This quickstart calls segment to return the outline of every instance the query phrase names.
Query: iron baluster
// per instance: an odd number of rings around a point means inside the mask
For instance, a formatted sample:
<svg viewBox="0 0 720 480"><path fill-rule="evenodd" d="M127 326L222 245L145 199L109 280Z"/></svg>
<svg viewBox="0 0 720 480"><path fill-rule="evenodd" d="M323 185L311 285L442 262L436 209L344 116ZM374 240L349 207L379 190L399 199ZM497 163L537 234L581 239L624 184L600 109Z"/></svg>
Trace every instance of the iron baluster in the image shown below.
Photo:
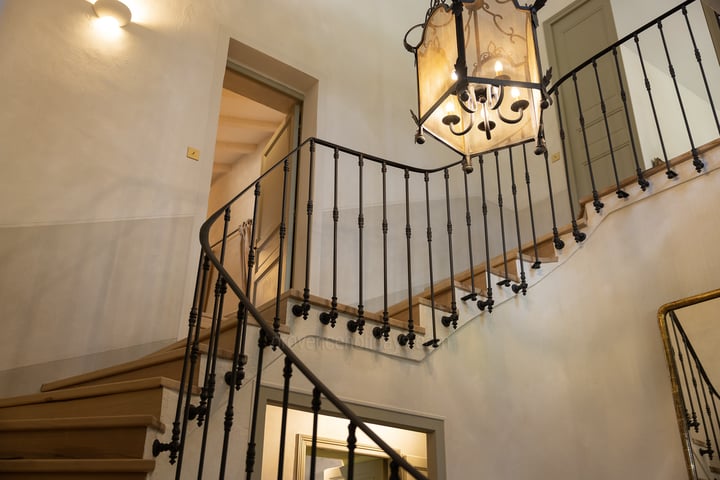
<svg viewBox="0 0 720 480"><path fill-rule="evenodd" d="M544 158L547 182L550 203L552 223L553 242L555 249L560 250L564 248L565 244L560 238L557 226L556 216L555 203L552 185L552 179L550 171L549 160L547 150L544 146L541 148L536 146L534 153L537 155L542 155ZM539 134L539 139L543 139L544 135L544 127L541 127ZM562 137L562 125L560 124L561 139ZM563 144L563 157L565 154L565 149ZM565 169L567 173L567 164ZM540 140L537 141L540 145ZM572 202L571 196L570 201Z"/></svg>
<svg viewBox="0 0 720 480"><path fill-rule="evenodd" d="M219 273L215 285L213 311L208 348L208 361L206 362L203 385L201 390L200 401L197 407L191 406L190 414L192 419L197 419L198 426L202 426L207 410L208 396L213 394L209 392L214 389L214 383L215 375L211 359L213 350L217 339L222 313L224 296L227 290L224 276ZM223 232L221 244L220 262L224 264L224 258L226 251L227 235L229 222L231 218L229 207L224 210L224 217Z"/></svg>
<svg viewBox="0 0 720 480"><path fill-rule="evenodd" d="M700 424L697 419L697 415L689 384L688 375L686 369L684 358L678 337L677 328L677 324L678 320L674 312L670 312L678 358L682 367L683 377L686 389L685 390L691 406L691 414L687 410L687 406L685 407L685 411L687 422L687 429L694 428L695 432L699 432L699 428Z"/></svg>
<svg viewBox="0 0 720 480"><path fill-rule="evenodd" d="M488 223L487 218L488 212L486 200L484 169L484 160L482 155L480 155L479 160L481 179L481 188L482 210L484 230L485 254L485 267L487 283L486 300L478 300L477 305L480 310L484 311L486 307L490 314L493 308L494 302L492 294L492 286L490 267L489 240L488 229Z"/></svg>
<svg viewBox="0 0 720 480"><path fill-rule="evenodd" d="M523 156L525 179L526 187L527 187L529 211L531 224L531 229L533 241L534 256L535 260L531 268L535 269L539 269L541 265L541 262L539 258L534 215L531 188L531 178L529 172L527 160L527 142L523 146Z"/></svg>
<svg viewBox="0 0 720 480"><path fill-rule="evenodd" d="M677 80L675 68L672 63L665 36L662 21L658 21L657 25L659 30L665 54L668 64L668 70L672 79L680 109L687 133L688 139L691 147L691 151L693 158L693 165L698 173L702 172L705 165L699 157L699 153L695 145L686 111L682 97Z"/></svg>
<svg viewBox="0 0 720 480"><path fill-rule="evenodd" d="M206 288L208 281L207 277L210 267L210 261L208 255L200 255L204 256L203 265L203 271L201 283L199 301L200 299L198 320L196 323L192 345L190 351L190 367L188 375L188 380L186 392L180 391L178 402L181 402L180 398L184 393L185 397L182 424L178 451L176 473L176 480L179 480L182 469L184 445L188 426L190 419L192 387L192 380L195 374L195 370L199 357L199 340L201 321L202 301L205 297Z"/></svg>
<svg viewBox="0 0 720 480"><path fill-rule="evenodd" d="M252 222L250 244L247 263L246 290L249 296L252 289L252 273L255 263L255 250L253 246L255 245L257 217L258 211L258 200L261 192L260 183L256 182L254 193ZM242 321L242 335L240 345L239 357L234 356L234 361L237 361L239 366L238 376L239 382L235 384L235 389L238 390L245 375L244 370L244 366L247 361L247 357L245 352L246 344L248 317L246 308L243 308Z"/></svg>
<svg viewBox="0 0 720 480"><path fill-rule="evenodd" d="M568 194L569 204L571 214L572 232L577 243L584 241L586 237L585 233L579 231L576 219L574 203L572 199L572 191L567 158L565 130L564 129L561 109L557 108L559 131L561 142L563 161L565 172L566 182ZM548 155L546 150L544 154L547 172L550 179ZM557 105L559 105L559 90L555 91Z"/></svg>
<svg viewBox="0 0 720 480"><path fill-rule="evenodd" d="M629 197L629 194L622 189L618 175L617 166L612 138L607 114L607 110L598 71L597 60L593 60L592 64L598 92L605 129L608 141L608 145L611 158L611 162L616 185L617 188L616 193L617 197L621 199Z"/></svg>
<svg viewBox="0 0 720 480"><path fill-rule="evenodd" d="M590 155L587 137L585 118L582 108L576 74L573 73L572 78L579 115L579 124L580 124L586 158L588 165L588 169L591 182L593 202L594 209L599 213L604 206L604 204L600 201L596 185L594 173L592 166L592 160Z"/></svg>
<svg viewBox="0 0 720 480"><path fill-rule="evenodd" d="M284 250L286 234L286 225L285 218L286 214L287 192L287 184L289 169L289 161L286 156L283 166L283 188L282 193L279 232L278 261L278 267L275 304L275 309L273 321L273 328L275 335L273 338L273 350L276 349L280 333L280 296L281 298L284 275L283 267L284 263Z"/></svg>
<svg viewBox="0 0 720 480"><path fill-rule="evenodd" d="M520 268L520 283L512 285L512 289L515 294L522 292L523 295L526 295L528 286L526 279L523 257L522 244L520 228L518 207L517 200L517 188L515 180L514 161L512 151L512 147L508 148L512 187L515 222L517 237L517 245Z"/></svg>
<svg viewBox="0 0 720 480"><path fill-rule="evenodd" d="M399 470L399 466L396 462L392 461L390 465L390 476L389 480L401 480L400 477Z"/></svg>
<svg viewBox="0 0 720 480"><path fill-rule="evenodd" d="M260 397L262 380L263 364L263 356L265 348L268 344L267 335L263 329L260 329L258 344L259 349L258 354L258 360L253 398L253 402L250 431L250 435L248 441L248 447L246 453L246 463L245 468L246 476L246 480L252 480L252 476L254 468L256 453L256 445L255 440L257 435L258 423L258 413L260 405Z"/></svg>
<svg viewBox="0 0 720 480"><path fill-rule="evenodd" d="M430 287L431 307L432 329L432 339L424 343L423 346L431 346L436 349L439 345L439 340L437 336L436 325L435 297L434 286L433 262L432 247L432 232L430 206L429 185L429 175L426 171L424 175L425 189L426 212L427 226L427 232L428 254Z"/></svg>
<svg viewBox="0 0 720 480"><path fill-rule="evenodd" d="M357 444L356 429L356 425L351 421L348 426L348 436L347 441L348 453L347 480L353 480L354 478L355 451Z"/></svg>
<svg viewBox="0 0 720 480"><path fill-rule="evenodd" d="M711 92L702 60L701 53L697 46L696 40L688 17L687 7L683 4L682 11L694 49L694 53L703 79L708 98L715 121L718 132L720 135L720 123ZM718 25L720 28L720 14L716 14L716 18L718 19Z"/></svg>
<svg viewBox="0 0 720 480"><path fill-rule="evenodd" d="M206 361L206 379L201 393L201 401L196 411L198 425L203 427L198 467L198 479L202 479L209 427L209 421L216 382L217 355L224 304L224 300L227 289L227 282L224 275L218 271L218 280L215 293L215 303L208 350L208 357ZM220 264L224 266L228 234L228 226L231 219L231 212L228 206L224 213L223 233L221 247ZM206 394L203 404L203 390Z"/></svg>
<svg viewBox="0 0 720 480"><path fill-rule="evenodd" d="M406 224L405 232L406 236L407 268L408 294L408 334L398 334L398 343L402 346L408 345L411 350L414 346L414 342L415 338L413 312L412 303L412 270L411 239L412 231L410 221L409 180L410 176L408 168L404 169L405 189L405 202Z"/></svg>
<svg viewBox="0 0 720 480"><path fill-rule="evenodd" d="M313 390L313 396L311 404L311 407L313 415L313 428L311 444L311 457L310 472L309 479L315 479L317 452L317 445L318 425L319 413L321 406L321 392L316 386Z"/></svg>
<svg viewBox="0 0 720 480"><path fill-rule="evenodd" d="M319 317L321 322L325 325L330 325L332 329L335 327L338 315L337 306L337 237L339 217L338 200L338 168L339 150L336 146L333 153L334 167L333 209L332 211L333 229L333 245L332 288L331 307L329 312L322 312Z"/></svg>
<svg viewBox="0 0 720 480"><path fill-rule="evenodd" d="M365 323L364 315L363 294L363 234L364 224L363 201L363 175L364 157L361 153L358 158L359 201L358 224L358 238L359 242L358 255L359 277L358 284L359 286L358 315L357 319L348 321L347 327L350 332L356 332L362 336Z"/></svg>
<svg viewBox="0 0 720 480"><path fill-rule="evenodd" d="M713 421L712 412L707 396L707 382L704 376L701 375L701 389L705 406L708 423L710 427L710 432L712 433L714 444L717 450L718 441L714 423ZM718 451L712 449L712 445L708 437L707 444L708 449L707 454L711 460L715 451ZM696 367L700 373L702 367L699 363ZM695 361L697 362L697 358Z"/></svg>
<svg viewBox="0 0 720 480"><path fill-rule="evenodd" d="M716 426L720 429L720 416L718 416L718 411L716 402L715 397L716 399L717 393L711 383L708 386L710 390L710 395L715 416L715 423L712 424L714 430ZM717 437L715 437L715 445L716 451L720 452L720 445L718 441Z"/></svg>
<svg viewBox="0 0 720 480"><path fill-rule="evenodd" d="M189 390L191 390L191 381L186 382L186 380L192 341L196 328L196 324L199 323L199 311L202 299L199 295L205 280L203 273L209 269L209 263L202 261L206 257L201 253L199 259L193 296L193 303L190 311L188 323L188 334L186 339L185 352L183 360L178 397L172 431L171 441L167 443L162 443L157 439L154 440L152 447L153 456L157 457L161 452L170 451L170 465L174 464L177 459L180 436L180 417L182 410L182 405L183 393L187 385ZM207 268L203 268L204 263Z"/></svg>
<svg viewBox="0 0 720 480"><path fill-rule="evenodd" d="M617 47L613 47L612 52L620 90L620 94L628 130L631 147L636 170L637 182L643 192L650 186L649 182L645 179L643 170L639 163L638 155L633 132L633 126L630 117L629 109L627 103L627 96L622 74L619 63Z"/></svg>
<svg viewBox="0 0 720 480"><path fill-rule="evenodd" d="M451 314L448 316L443 316L441 319L442 324L448 328L451 324L454 330L457 328L458 317L456 297L455 286L455 280L452 235L453 231L450 202L449 175L448 167L444 171L447 221L448 244L449 260L450 278L451 300Z"/></svg>
<svg viewBox="0 0 720 480"><path fill-rule="evenodd" d="M504 274L504 279L497 282L496 285L501 287L504 286L510 286L511 282L509 278L508 269L508 264L506 242L503 206L504 208L500 174L499 153L496 149L494 152L498 192L498 206L500 221L500 226Z"/></svg>
<svg viewBox="0 0 720 480"><path fill-rule="evenodd" d="M652 94L652 90L651 83L648 77L638 35L636 34L634 38L636 45L638 56L643 74L646 91L647 91L659 141L661 147L666 168L666 176L670 179L677 177L677 173L672 170L669 161L666 150L663 136L661 131L654 100Z"/></svg>
<svg viewBox="0 0 720 480"><path fill-rule="evenodd" d="M309 143L310 157L308 171L308 197L306 211L307 218L306 239L305 268L305 274L303 294L303 301L301 305L294 305L291 312L297 317L302 316L304 320L307 320L310 307L309 299L310 293L309 283L310 281L310 269L311 247L312 228L314 185L314 174L315 154L316 148L315 143L315 139L311 139Z"/></svg>
<svg viewBox="0 0 720 480"><path fill-rule="evenodd" d="M238 305L236 333L233 349L233 361L231 370L225 373L225 381L228 386L228 401L225 412L224 431L220 465L220 478L223 479L225 475L230 434L233 425L234 413L234 401L235 393L240 387L245 375L244 366L247 362L245 355L245 344L247 324L247 310L241 301ZM256 181L254 193L254 201L249 254L247 262L248 266L246 278L246 292L250 297L252 286L252 271L254 264L254 252L252 247L255 241L258 200L260 193L260 183Z"/></svg>
<svg viewBox="0 0 720 480"><path fill-rule="evenodd" d="M700 415L700 423L703 427L704 433L705 433L707 449L700 449L701 455L709 454L711 459L713 451L710 447L710 441L708 429L705 417L705 413L703 409L698 388L698 384L693 367L693 362L690 361L690 357L687 340L681 330L681 334L686 357L688 358L688 365L691 375L691 379ZM678 322L678 327L681 327Z"/></svg>
<svg viewBox="0 0 720 480"><path fill-rule="evenodd" d="M471 271L470 278L471 292L460 298L463 302L468 300L477 301L477 294L475 284L474 268L475 268L473 257L472 238L472 220L470 208L468 178L469 173L467 168L463 168L464 191L465 195L466 217L469 263ZM472 165L470 161L466 159L468 165Z"/></svg>
<svg viewBox="0 0 720 480"><path fill-rule="evenodd" d="M287 415L289 407L290 380L292 376L292 360L286 356L284 361L283 378L284 376L283 398L282 405L281 428L278 458L278 480L283 480L283 476L286 438L287 430Z"/></svg>
<svg viewBox="0 0 720 480"><path fill-rule="evenodd" d="M383 262L383 303L382 326L373 328L373 336L377 339L384 338L385 342L389 340L389 331L390 333L388 306L388 275L387 266L388 262L387 249L388 219L387 221L387 164L383 160L381 169L382 177L382 209L383 213L382 224Z"/></svg>

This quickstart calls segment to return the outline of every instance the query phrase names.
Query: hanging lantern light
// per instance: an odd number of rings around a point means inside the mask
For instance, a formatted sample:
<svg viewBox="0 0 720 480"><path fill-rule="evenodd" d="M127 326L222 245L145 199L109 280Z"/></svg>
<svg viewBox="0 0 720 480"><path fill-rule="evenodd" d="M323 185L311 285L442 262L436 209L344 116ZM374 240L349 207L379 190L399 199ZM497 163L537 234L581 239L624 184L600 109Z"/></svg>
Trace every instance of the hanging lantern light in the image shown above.
<svg viewBox="0 0 720 480"><path fill-rule="evenodd" d="M517 0L452 0L449 6L445 0L435 0L426 14L425 22L410 28L404 39L405 48L414 53L417 70L418 113L411 112L417 125L416 143L424 143L424 131L465 157L467 170L471 170L469 156L521 143L537 137L541 122L541 109L550 105L545 90L550 73L542 79L536 38L537 10L546 2L539 0L532 6L520 6ZM423 28L420 42L412 46L407 37L418 28Z"/></svg>

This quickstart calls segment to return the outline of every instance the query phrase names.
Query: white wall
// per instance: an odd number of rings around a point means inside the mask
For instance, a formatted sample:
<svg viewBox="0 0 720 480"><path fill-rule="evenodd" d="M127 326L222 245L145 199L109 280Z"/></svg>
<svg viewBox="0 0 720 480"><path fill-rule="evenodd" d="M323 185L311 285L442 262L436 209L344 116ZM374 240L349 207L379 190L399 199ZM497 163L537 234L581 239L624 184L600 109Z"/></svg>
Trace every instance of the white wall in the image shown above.
<svg viewBox="0 0 720 480"><path fill-rule="evenodd" d="M0 341L0 371L55 360L55 374L74 373L97 366L97 355L129 347L174 339L189 307L190 278L194 277L197 227L205 215L222 72L223 43L218 41L218 26L211 14L189 2L127 2L134 11L134 23L113 34L97 29L91 4L85 1L6 1L0 13L0 84L6 100L0 119L0 140L4 149L1 187L0 226L2 233L0 311L8 332ZM203 159L197 163L184 157L187 145L199 148ZM91 355L86 364L76 358Z"/></svg>
<svg viewBox="0 0 720 480"><path fill-rule="evenodd" d="M41 362L68 359L172 339L184 331L195 274L196 232L206 213L220 94L230 37L321 81L305 94L316 111L307 111L308 131L330 140L392 158L407 158L420 165L447 163L447 153L437 145L416 146L408 109L415 105L413 59L399 43L406 28L423 15L423 8L408 17L411 2L367 2L360 8L318 1L301 3L261 2L256 3L128 0L134 22L112 35L97 30L91 4L86 1L13 0L5 2L0 17L0 86L8 98L0 118L0 137L5 151L0 222L7 238L17 240L30 231L34 237L22 244L22 266L2 270L2 283L15 285L25 296L13 296L7 288L0 293L3 317L17 337L3 336L1 370L9 370ZM113 278L124 278L134 269L162 273L134 276L134 281L114 282L102 296L95 291ZM323 188L315 201L318 211L329 209L332 192ZM200 163L184 158L187 145L201 150ZM92 253L80 269L72 268L79 252ZM58 329L79 333L57 342L52 334ZM64 368L59 363L56 376L79 372L77 366ZM126 248L107 252L108 236ZM54 300L38 310L36 293ZM52 241L55 229L67 230L62 243ZM10 242L2 252L6 263L15 253ZM327 184L329 171L318 172L317 185ZM63 264L48 264L48 248ZM402 194L393 189L390 200L398 202ZM32 274L16 275L27 264ZM106 329L106 325L118 326L122 334ZM104 251L108 256L102 260L93 253ZM16 356L15 350L37 352ZM51 318L41 313L52 308ZM144 330L150 322L153 333Z"/></svg>

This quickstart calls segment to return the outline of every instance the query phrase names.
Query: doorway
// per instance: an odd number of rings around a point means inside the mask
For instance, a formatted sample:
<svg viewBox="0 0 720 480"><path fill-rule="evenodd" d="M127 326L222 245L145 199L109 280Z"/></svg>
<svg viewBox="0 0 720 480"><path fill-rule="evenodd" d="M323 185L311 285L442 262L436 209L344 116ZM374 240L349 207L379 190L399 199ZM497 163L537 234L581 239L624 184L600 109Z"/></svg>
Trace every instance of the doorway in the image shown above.
<svg viewBox="0 0 720 480"><path fill-rule="evenodd" d="M566 154L575 205L593 192L588 163L592 165L596 189L600 191L615 184L615 177L612 161L614 155L619 181L635 175L635 167L632 140L638 150L638 158L642 158L634 124L628 129L624 105L613 55L604 55L597 63L599 81L601 85L612 145L611 153L605 126L603 107L598 91L597 82L592 67L586 68L577 73L577 87L581 95L582 113L579 108L572 80L566 82L562 88L558 107L561 111L566 135ZM548 54L558 78L618 40L611 7L609 0L578 0L559 12L545 22L545 34L548 44ZM581 112L584 118L587 149L579 120ZM634 118L629 98L627 98L627 108L630 119ZM619 51L618 58L621 74L624 70Z"/></svg>
<svg viewBox="0 0 720 480"><path fill-rule="evenodd" d="M288 288L291 242L294 224L288 221L293 215L295 176L294 163L290 161L290 171L284 176L282 168L271 169L299 144L303 98L302 94L229 61L225 69L208 206L208 216L247 188L262 174L272 169L262 180L256 215L254 206L255 198L252 188L233 205L226 247L225 267L242 288L248 288L251 301L259 305L271 299L276 291L279 275L283 291ZM280 258L280 229L283 192L285 188L285 218L288 226L284 241L282 258ZM251 249L255 252L255 260L251 274L251 285L247 285L247 259ZM212 288L206 288L205 313L212 309ZM225 300L226 305L237 305L237 299L231 290ZM219 227L211 232L211 240L216 242L223 236ZM214 285L218 273L212 272L209 285ZM214 247L219 253L220 247L218 243Z"/></svg>
<svg viewBox="0 0 720 480"><path fill-rule="evenodd" d="M355 413L367 423L370 428L386 441L412 465L429 478L445 480L444 420L372 406L348 403ZM284 454L284 478L288 480L307 479L308 453L312 441L313 415L309 407L312 401L311 395L290 391ZM278 460L284 390L269 386L261 386L258 406L257 457L255 468L259 478L277 478ZM326 474L328 479L342 479L347 467L347 449L348 421L328 402L324 401L318 425L318 465L324 466L322 475ZM355 479L362 473L367 480L378 478L386 479L389 462L387 455L374 444L371 440L358 430L355 469ZM407 475L401 473L401 480L410 480Z"/></svg>

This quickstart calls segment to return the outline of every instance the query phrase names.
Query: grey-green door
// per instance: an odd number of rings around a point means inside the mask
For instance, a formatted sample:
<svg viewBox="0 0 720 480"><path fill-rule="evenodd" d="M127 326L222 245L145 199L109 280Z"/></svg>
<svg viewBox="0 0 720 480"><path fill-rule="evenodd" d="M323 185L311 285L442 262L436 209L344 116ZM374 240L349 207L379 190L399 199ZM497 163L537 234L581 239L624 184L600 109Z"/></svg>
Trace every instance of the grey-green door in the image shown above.
<svg viewBox="0 0 720 480"><path fill-rule="evenodd" d="M588 162L592 165L596 190L601 191L614 185L616 180L612 162L614 155L619 181L635 175L635 166L632 139L639 159L642 166L638 140L634 137L636 130L632 122L629 130L627 118L633 119L629 96L625 107L622 100L620 83L614 57L611 53L597 61L597 70L600 81L599 89L592 65L577 74L577 85L582 111L578 106L574 83L571 78L560 89L560 102L553 107L561 109L563 124L566 134L566 152L575 203L593 193ZM611 7L609 0L580 0L568 6L545 23L545 33L548 40L548 52L555 76L560 77L617 40ZM608 127L606 128L600 95L600 89L604 100ZM580 117L581 110L585 124L585 136L581 126ZM560 151L560 146L548 145L554 151ZM618 50L618 61L622 72L622 61ZM607 132L608 128L610 132L609 142Z"/></svg>

